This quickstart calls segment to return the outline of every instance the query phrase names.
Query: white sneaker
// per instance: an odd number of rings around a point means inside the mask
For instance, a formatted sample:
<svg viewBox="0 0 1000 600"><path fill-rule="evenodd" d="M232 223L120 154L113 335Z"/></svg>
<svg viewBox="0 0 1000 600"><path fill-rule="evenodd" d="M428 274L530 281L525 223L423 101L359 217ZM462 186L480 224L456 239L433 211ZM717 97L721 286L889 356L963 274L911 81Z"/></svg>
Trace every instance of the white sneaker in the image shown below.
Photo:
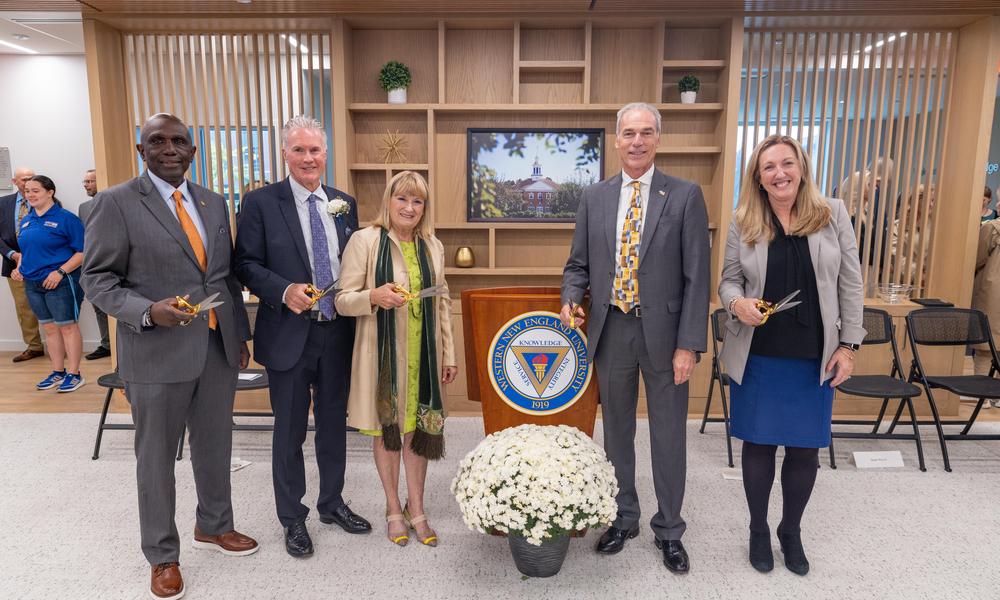
<svg viewBox="0 0 1000 600"><path fill-rule="evenodd" d="M1000 399L996 399L998 400L990 400L983 404L985 409L988 405L992 405L993 408L1000 408Z"/></svg>

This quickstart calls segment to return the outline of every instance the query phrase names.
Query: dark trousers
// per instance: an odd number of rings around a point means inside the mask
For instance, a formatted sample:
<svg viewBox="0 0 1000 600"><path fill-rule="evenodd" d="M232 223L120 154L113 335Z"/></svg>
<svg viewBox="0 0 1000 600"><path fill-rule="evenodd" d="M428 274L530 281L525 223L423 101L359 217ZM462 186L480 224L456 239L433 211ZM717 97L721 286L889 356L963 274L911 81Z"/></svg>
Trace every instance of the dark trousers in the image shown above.
<svg viewBox="0 0 1000 600"><path fill-rule="evenodd" d="M205 366L199 378L189 382L158 384L124 382L136 430L134 446L137 462L137 478L142 551L151 565L179 561L179 537L175 522L175 455L185 422L189 432L190 454L198 501L195 521L202 532L209 535L218 535L234 529L231 495L230 474L233 406L237 380L237 368L228 365L221 335L211 331Z"/></svg>
<svg viewBox="0 0 1000 600"><path fill-rule="evenodd" d="M658 370L653 367L648 355L640 318L623 314L612 307L605 322L595 360L599 381L606 453L614 467L619 486L617 518L612 525L626 529L633 527L640 518L639 500L635 485L635 451L634 446L638 384L640 371L646 388L653 478L658 510L651 520L651 526L657 538L663 540L679 540L687 527L680 515L685 489L686 467L686 426L688 402L688 384L674 385L672 370Z"/></svg>
<svg viewBox="0 0 1000 600"><path fill-rule="evenodd" d="M331 322L311 322L307 340L302 356L294 367L285 371L268 369L270 402L275 416L272 452L272 470L277 516L284 527L305 519L310 510L302 502L306 489L305 465L302 447L306 437L311 403L315 425L315 447L319 476L319 494L316 506L320 513L332 512L344 503L342 495L346 462L346 413L350 382L354 334L354 319L338 318Z"/></svg>

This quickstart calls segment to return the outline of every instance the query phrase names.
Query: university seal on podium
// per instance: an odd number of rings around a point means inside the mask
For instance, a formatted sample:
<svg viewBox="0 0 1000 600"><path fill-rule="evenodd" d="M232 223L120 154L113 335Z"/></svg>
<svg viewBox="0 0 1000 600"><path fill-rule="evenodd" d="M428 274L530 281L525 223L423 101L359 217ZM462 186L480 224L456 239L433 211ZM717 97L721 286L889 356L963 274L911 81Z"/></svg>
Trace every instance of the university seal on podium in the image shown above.
<svg viewBox="0 0 1000 600"><path fill-rule="evenodd" d="M489 347L489 372L492 385L499 396L511 407L523 413L541 416L559 413L573 405L583 394L589 383L592 371L584 335L577 330L564 327L555 313L543 311L521 313L500 328Z"/></svg>

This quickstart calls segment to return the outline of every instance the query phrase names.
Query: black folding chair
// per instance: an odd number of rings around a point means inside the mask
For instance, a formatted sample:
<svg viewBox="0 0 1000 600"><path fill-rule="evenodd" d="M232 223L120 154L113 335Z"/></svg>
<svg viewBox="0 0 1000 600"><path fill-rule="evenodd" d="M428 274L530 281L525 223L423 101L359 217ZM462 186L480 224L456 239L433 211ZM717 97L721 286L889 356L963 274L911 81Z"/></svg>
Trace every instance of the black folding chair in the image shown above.
<svg viewBox="0 0 1000 600"><path fill-rule="evenodd" d="M986 315L980 311L973 309L936 307L916 310L907 315L907 332L912 345L913 359L908 378L910 382L919 381L924 388L933 417L933 421L921 421L921 425L933 423L937 431L946 472L952 470L945 440L1000 440L1000 434L973 434L969 433L985 401L989 399L1000 399L1000 379L993 377L1000 369L1000 364ZM938 376L927 373L919 355L918 346L965 346L973 344L988 344L991 354L991 366L989 375ZM979 398L968 420L941 420L931 389L943 389L961 396ZM944 434L943 425L964 425L959 434ZM901 407L896 414L889 429L890 433L899 421Z"/></svg>
<svg viewBox="0 0 1000 600"><path fill-rule="evenodd" d="M125 386L117 372L112 372L103 375L98 378L98 385L107 389L103 405L98 427L92 460L98 460L104 431L109 430L134 430L135 426L131 421L128 423L107 423L107 417L109 410L111 399L115 390L124 390ZM181 461L183 450L183 437L182 437L177 449L176 459Z"/></svg>
<svg viewBox="0 0 1000 600"><path fill-rule="evenodd" d="M871 432L832 432L832 438L867 439L902 439L913 440L916 445L920 471L926 471L922 444L912 398L920 395L920 389L911 383L902 380L902 368L895 337L895 329L889 313L880 309L864 308L863 325L867 332L863 345L867 346L885 344L889 344L893 353L889 375L855 375L838 386L838 390L847 395L871 398L882 398L883 402L875 420L832 419L832 425L867 425L872 427ZM899 409L897 419L905 404L908 410L913 429L913 434L878 433L891 398L899 400ZM836 469L833 440L831 439L829 454L831 468Z"/></svg>
<svg viewBox="0 0 1000 600"><path fill-rule="evenodd" d="M734 467L727 400L725 388L729 385L730 378L721 370L719 360L719 344L724 341L725 321L730 317L725 309L719 308L711 314L712 338L712 354L710 383L705 406L705 410L699 433L704 434L706 423L716 423L721 422L725 424L725 428L728 458L728 467ZM709 413L716 381L718 381L722 407L723 417L709 417Z"/></svg>

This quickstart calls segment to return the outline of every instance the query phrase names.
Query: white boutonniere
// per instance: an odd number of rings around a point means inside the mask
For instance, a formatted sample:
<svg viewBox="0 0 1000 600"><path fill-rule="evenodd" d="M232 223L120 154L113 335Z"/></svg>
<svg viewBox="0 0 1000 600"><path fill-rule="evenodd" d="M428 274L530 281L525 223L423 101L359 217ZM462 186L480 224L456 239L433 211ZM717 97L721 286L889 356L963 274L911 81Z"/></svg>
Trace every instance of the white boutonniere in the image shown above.
<svg viewBox="0 0 1000 600"><path fill-rule="evenodd" d="M350 209L349 203L339 196L336 197L327 203L327 212L335 217L345 215L349 213Z"/></svg>

